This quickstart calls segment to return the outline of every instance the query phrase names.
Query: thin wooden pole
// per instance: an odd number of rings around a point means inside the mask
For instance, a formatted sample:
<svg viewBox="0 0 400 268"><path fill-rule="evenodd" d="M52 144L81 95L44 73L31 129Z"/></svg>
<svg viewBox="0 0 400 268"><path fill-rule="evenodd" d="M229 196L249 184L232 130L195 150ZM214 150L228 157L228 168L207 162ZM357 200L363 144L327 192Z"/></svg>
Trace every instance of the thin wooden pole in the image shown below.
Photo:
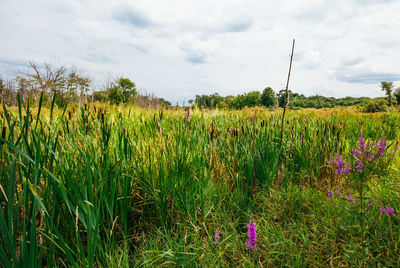
<svg viewBox="0 0 400 268"><path fill-rule="evenodd" d="M290 63L289 68L288 75L285 92L286 96L285 104L282 117L281 123L281 127L280 144L280 150L282 147L283 139L284 125L284 121L286 110L289 104L289 83L291 72L293 56L295 43L295 39L293 39L292 49L291 52Z"/></svg>
<svg viewBox="0 0 400 268"><path fill-rule="evenodd" d="M290 63L289 68L287 81L285 91L286 97L285 104L282 117L281 124L280 142L279 147L279 153L277 167L274 180L275 180L275 182L278 177L281 163L282 157L282 150L284 127L284 120L287 108L289 104L289 83L292 65L293 55L294 53L295 39L293 39L292 49L291 52Z"/></svg>

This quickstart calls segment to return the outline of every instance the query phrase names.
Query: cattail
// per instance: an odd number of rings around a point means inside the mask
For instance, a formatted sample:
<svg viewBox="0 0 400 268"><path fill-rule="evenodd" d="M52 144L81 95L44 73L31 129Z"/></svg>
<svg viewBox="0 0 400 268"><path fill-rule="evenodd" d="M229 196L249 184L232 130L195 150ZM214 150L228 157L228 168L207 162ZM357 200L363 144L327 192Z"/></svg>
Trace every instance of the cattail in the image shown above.
<svg viewBox="0 0 400 268"><path fill-rule="evenodd" d="M104 126L104 115L105 114L101 113L101 121Z"/></svg>
<svg viewBox="0 0 400 268"><path fill-rule="evenodd" d="M67 119L66 123L67 133L69 133L69 124Z"/></svg>

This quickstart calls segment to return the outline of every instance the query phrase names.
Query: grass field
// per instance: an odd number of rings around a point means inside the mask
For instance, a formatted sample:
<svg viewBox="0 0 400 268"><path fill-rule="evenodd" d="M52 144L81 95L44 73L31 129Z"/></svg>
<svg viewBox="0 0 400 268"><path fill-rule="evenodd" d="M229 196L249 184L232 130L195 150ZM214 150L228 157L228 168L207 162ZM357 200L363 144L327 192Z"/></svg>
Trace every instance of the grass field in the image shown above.
<svg viewBox="0 0 400 268"><path fill-rule="evenodd" d="M183 109L159 111L94 103L80 108L29 108L20 103L19 107L4 108L0 115L0 206L0 267L74 266L105 267L162 266L246 267L257 266L321 267L328 266L400 266L400 161L399 152L390 155L400 137L400 116L398 112L370 114L360 113L356 108L290 111L285 119L283 144L279 146L282 111L268 111L260 108L237 111L192 111L187 121ZM376 140L387 137L385 152L391 157L383 173L368 177L366 190L361 198L346 176L338 176L328 161L339 155L350 155L359 142L359 137ZM257 238L257 252L246 246L248 238L247 226L250 220L255 223ZM380 207L394 207L394 216L380 212ZM343 192L344 198L335 193L329 198L327 191ZM369 207L360 206L362 200L366 203L377 202ZM354 202L347 200L348 193L353 196Z"/></svg>

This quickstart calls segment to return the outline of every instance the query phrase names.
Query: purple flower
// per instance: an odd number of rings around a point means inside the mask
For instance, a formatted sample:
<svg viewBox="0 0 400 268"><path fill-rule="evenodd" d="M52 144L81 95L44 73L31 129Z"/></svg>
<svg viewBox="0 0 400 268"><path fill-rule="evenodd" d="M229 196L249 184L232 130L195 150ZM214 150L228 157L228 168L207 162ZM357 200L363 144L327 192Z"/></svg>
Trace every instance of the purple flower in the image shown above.
<svg viewBox="0 0 400 268"><path fill-rule="evenodd" d="M345 163L343 161L340 155L339 154L336 158L337 162L336 164L338 168L341 167L343 167Z"/></svg>
<svg viewBox="0 0 400 268"><path fill-rule="evenodd" d="M390 207L385 207L387 208L380 207L380 214L386 213L386 214L390 215L395 216L394 211L394 209Z"/></svg>
<svg viewBox="0 0 400 268"><path fill-rule="evenodd" d="M390 207L387 207L386 209L386 213L389 215L395 216L394 211L394 209Z"/></svg>
<svg viewBox="0 0 400 268"><path fill-rule="evenodd" d="M215 235L214 236L215 240L214 242L216 245L219 241L220 237L220 232L217 230L215 230Z"/></svg>
<svg viewBox="0 0 400 268"><path fill-rule="evenodd" d="M361 153L359 150L355 149L353 149L353 153L354 157L356 157L360 155Z"/></svg>
<svg viewBox="0 0 400 268"><path fill-rule="evenodd" d="M376 204L376 203L375 199L374 201L368 204L369 207L371 207Z"/></svg>
<svg viewBox="0 0 400 268"><path fill-rule="evenodd" d="M336 190L335 193L339 195L340 199L342 197L342 193L338 190Z"/></svg>
<svg viewBox="0 0 400 268"><path fill-rule="evenodd" d="M353 195L348 195L348 196L347 200L352 202L354 205L355 201L352 196Z"/></svg>
<svg viewBox="0 0 400 268"><path fill-rule="evenodd" d="M391 150L391 154L397 153L395 152L400 149L399 145L398 147L397 145L392 152Z"/></svg>
<svg viewBox="0 0 400 268"><path fill-rule="evenodd" d="M335 161L336 167L337 167L335 171L339 175L350 173L350 167L346 166L346 163L343 161L341 156L339 154L336 158L336 163Z"/></svg>
<svg viewBox="0 0 400 268"><path fill-rule="evenodd" d="M378 152L379 156L383 156L383 153L385 149L387 144L386 141L387 140L381 139L377 145L378 145Z"/></svg>
<svg viewBox="0 0 400 268"><path fill-rule="evenodd" d="M336 173L339 175L350 173L350 168L348 167L344 167L346 168L336 169Z"/></svg>
<svg viewBox="0 0 400 268"><path fill-rule="evenodd" d="M360 137L359 140L359 148L364 149L365 149L365 141L363 137Z"/></svg>
<svg viewBox="0 0 400 268"><path fill-rule="evenodd" d="M245 245L251 248L254 252L257 251L256 244L257 240L256 238L256 234L255 223L251 221L249 221L248 228L248 234L249 240L245 242Z"/></svg>
<svg viewBox="0 0 400 268"><path fill-rule="evenodd" d="M358 172L362 173L364 166L362 162L360 161L358 161L358 166L357 164L356 168L358 171Z"/></svg>
<svg viewBox="0 0 400 268"><path fill-rule="evenodd" d="M330 201L331 200L332 201L333 192L330 190L327 191L327 193Z"/></svg>

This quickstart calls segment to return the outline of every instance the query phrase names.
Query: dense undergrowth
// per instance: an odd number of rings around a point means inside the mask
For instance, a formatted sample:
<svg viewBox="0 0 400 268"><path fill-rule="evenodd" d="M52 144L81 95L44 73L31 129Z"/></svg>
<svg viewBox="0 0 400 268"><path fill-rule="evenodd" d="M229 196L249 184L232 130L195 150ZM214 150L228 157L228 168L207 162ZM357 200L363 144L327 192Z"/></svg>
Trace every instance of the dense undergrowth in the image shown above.
<svg viewBox="0 0 400 268"><path fill-rule="evenodd" d="M192 111L188 121L183 110L159 111L128 107L93 104L76 109L39 108L32 109L19 100L19 107L4 108L0 115L0 128L2 132L0 154L0 262L4 267L15 266L97 266L101 267L162 265L171 266L297 266L399 266L400 223L398 214L400 206L399 155L395 156L386 174L372 179L365 196L378 202L365 213L365 235L361 235L357 192L348 186L345 180L336 174L328 162L338 154L349 154L360 136L372 139L387 138L389 151L400 137L400 113L364 114L352 109L304 110L290 112L285 122L283 147L279 147L281 111L272 112L261 109L246 109L239 111ZM249 220L255 221L257 236L257 251L253 251L245 245ZM355 204L336 196L330 201L326 192L335 189L354 196ZM380 213L379 206L393 206L395 217ZM214 238L216 231L220 233L218 243ZM278 166L280 152L283 159Z"/></svg>

